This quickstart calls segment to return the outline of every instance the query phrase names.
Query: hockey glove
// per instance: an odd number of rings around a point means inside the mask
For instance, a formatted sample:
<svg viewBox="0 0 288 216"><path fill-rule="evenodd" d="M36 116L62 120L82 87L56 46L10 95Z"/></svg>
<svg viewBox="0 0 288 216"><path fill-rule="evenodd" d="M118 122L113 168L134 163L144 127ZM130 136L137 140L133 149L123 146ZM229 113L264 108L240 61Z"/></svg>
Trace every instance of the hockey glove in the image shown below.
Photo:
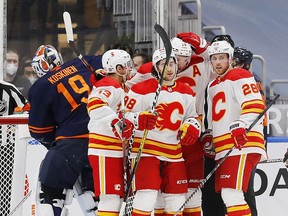
<svg viewBox="0 0 288 216"><path fill-rule="evenodd" d="M288 168L288 149L287 147L287 151L284 156L283 161L284 162L286 167Z"/></svg>
<svg viewBox="0 0 288 216"><path fill-rule="evenodd" d="M193 50L196 54L200 54L204 52L207 49L208 45L208 44L205 39L200 38L197 34L195 34L192 32L183 32L178 34L177 33L177 37L181 39L185 42L190 44L191 45Z"/></svg>
<svg viewBox="0 0 288 216"><path fill-rule="evenodd" d="M241 150L243 145L244 146L247 142L249 140L247 140L245 124L243 121L237 120L231 123L230 128L231 135L234 141L234 145L237 149Z"/></svg>
<svg viewBox="0 0 288 216"><path fill-rule="evenodd" d="M111 124L112 130L114 134L118 139L122 140L126 139L126 140L130 139L130 138L132 135L134 127L133 123L126 119L124 121L124 126L122 119L116 118L112 120Z"/></svg>
<svg viewBox="0 0 288 216"><path fill-rule="evenodd" d="M206 156L210 158L214 158L216 153L215 152L215 148L214 148L212 132L211 130L206 130L202 135L200 141L201 144L205 153L205 157Z"/></svg>
<svg viewBox="0 0 288 216"><path fill-rule="evenodd" d="M193 118L188 118L180 128L178 132L177 139L180 139L180 144L183 145L192 145L196 142L200 135L201 129L200 123L197 119Z"/></svg>
<svg viewBox="0 0 288 216"><path fill-rule="evenodd" d="M138 122L134 122L136 123L135 128L142 131L143 130L148 129L146 130L150 130L154 129L156 124L157 118L158 117L157 114L153 113L152 113L149 111L144 111L139 113L138 114Z"/></svg>

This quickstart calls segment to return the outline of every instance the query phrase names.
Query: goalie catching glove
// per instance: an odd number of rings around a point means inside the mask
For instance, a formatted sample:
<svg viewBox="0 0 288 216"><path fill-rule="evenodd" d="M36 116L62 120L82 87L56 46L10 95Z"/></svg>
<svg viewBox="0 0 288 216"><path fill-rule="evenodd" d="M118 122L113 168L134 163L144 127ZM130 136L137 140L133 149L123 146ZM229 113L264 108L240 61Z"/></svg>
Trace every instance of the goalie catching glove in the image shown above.
<svg viewBox="0 0 288 216"><path fill-rule="evenodd" d="M189 43L192 47L193 50L197 55L202 53L207 49L208 45L208 44L205 39L203 39L196 34L195 34L192 32L184 32L177 34L177 37L184 41L184 42Z"/></svg>
<svg viewBox="0 0 288 216"><path fill-rule="evenodd" d="M180 139L180 144L183 145L192 145L196 142L200 135L201 129L200 123L197 119L193 118L189 118L183 123L178 132L177 139Z"/></svg>
<svg viewBox="0 0 288 216"><path fill-rule="evenodd" d="M245 129L246 124L243 121L237 120L231 123L230 128L231 135L233 139L234 143L234 145L237 149L241 150L242 148L248 141L246 134L246 127Z"/></svg>
<svg viewBox="0 0 288 216"><path fill-rule="evenodd" d="M111 123L112 130L114 134L118 139L122 140L126 139L127 140L131 138L133 131L134 127L133 123L126 119L124 119L124 125L123 123L123 119L121 118L116 118L112 120Z"/></svg>

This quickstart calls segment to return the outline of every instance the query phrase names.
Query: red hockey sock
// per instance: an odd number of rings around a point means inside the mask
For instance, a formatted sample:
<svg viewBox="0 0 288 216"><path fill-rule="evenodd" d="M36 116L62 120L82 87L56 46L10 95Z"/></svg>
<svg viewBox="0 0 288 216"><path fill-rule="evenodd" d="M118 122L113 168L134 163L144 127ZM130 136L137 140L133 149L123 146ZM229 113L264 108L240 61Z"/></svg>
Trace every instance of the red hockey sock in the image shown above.
<svg viewBox="0 0 288 216"><path fill-rule="evenodd" d="M245 205L240 205L227 207L227 210L228 216L251 216L251 212L249 207L248 204L243 204Z"/></svg>

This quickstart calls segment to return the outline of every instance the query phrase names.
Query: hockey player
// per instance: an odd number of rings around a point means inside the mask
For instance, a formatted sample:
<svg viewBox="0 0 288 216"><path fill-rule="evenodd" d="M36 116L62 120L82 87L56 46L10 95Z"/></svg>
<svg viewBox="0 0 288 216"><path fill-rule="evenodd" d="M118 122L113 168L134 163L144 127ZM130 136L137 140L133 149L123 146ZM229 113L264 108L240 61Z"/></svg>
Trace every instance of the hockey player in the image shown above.
<svg viewBox="0 0 288 216"><path fill-rule="evenodd" d="M173 52L172 53L168 65L167 73L164 74L164 79L157 105L155 109L158 115L156 127L148 133L141 158L139 162L135 177L136 193L133 205L133 211L132 215L136 216L143 215L149 215L153 209L157 199L158 189L162 192L164 203L164 211L163 215L173 215L179 208L185 200L185 196L187 192L187 179L185 166L182 154L181 145L193 145L199 137L201 128L200 123L198 120L195 105L195 95L192 90L188 86L181 82L175 81L177 73L177 61ZM133 120L135 115L134 112L151 109L152 104L161 74L165 65L166 54L165 49L158 49L153 54L153 66L152 75L155 77L133 85L127 95L126 107L129 111L125 117ZM143 132L139 132L137 126L132 151L132 157L135 157L141 143ZM180 138L180 143L177 138Z"/></svg>
<svg viewBox="0 0 288 216"><path fill-rule="evenodd" d="M245 69L249 71L250 69L251 63L253 59L253 55L252 52L242 47L235 47L234 51L233 60L232 66L235 68L241 68ZM253 216L257 216L258 215L256 206L256 202L254 188L254 178L256 170L256 166L252 171L247 191L244 194L245 199L248 204L251 211L251 215ZM265 101L265 97L262 85L258 78L254 75L255 80L257 84L257 86L261 94L263 101ZM266 147L267 133L267 119L265 115L263 123L263 130L265 145Z"/></svg>
<svg viewBox="0 0 288 216"><path fill-rule="evenodd" d="M264 109L265 106L258 88L252 74L247 70L239 68L232 68L232 59L234 50L228 42L224 41L218 41L213 43L208 48L208 52L213 70L218 76L209 84L208 91L208 128L212 130L213 140L216 154L215 156L216 164L234 145L236 149L227 157L222 165L217 169L215 177L216 191L221 191L221 195L227 209L228 216L248 215L251 214L249 207L244 199L243 192L246 191L252 170L260 160L266 159L266 154L264 145L263 126L259 121L246 135L246 130Z"/></svg>
<svg viewBox="0 0 288 216"><path fill-rule="evenodd" d="M132 134L134 124L138 125L137 129L141 130L153 128L156 122L157 115L147 112L139 112L133 121L128 121L124 112L124 82L128 79L133 68L130 55L124 50L112 49L103 54L102 62L104 70L107 72L107 76L98 81L94 80L92 92L89 97L88 108L90 119L88 127L89 129L89 160L93 170L95 193L96 196L100 196L100 201L98 207L98 215L108 215L115 216L119 215L121 204L121 198L124 194L124 183L123 178L124 174L123 161L123 150L125 147L125 140L128 140Z"/></svg>
<svg viewBox="0 0 288 216"><path fill-rule="evenodd" d="M42 50L32 59L36 65L32 66L37 73L41 72L46 74L36 81L30 89L28 99L31 104L31 109L29 113L29 128L31 136L40 141L48 150L40 168L39 179L43 193L40 198L40 205L37 204L37 210L39 215L66 215L67 210L63 205L72 201L72 194L65 196L65 189L72 189L81 172L85 169L89 169L89 165L87 153L88 149L88 129L87 127L89 119L86 108L91 87L90 80L91 73L78 58L70 61L63 64L61 56L53 46L49 45L39 47L38 51ZM101 68L101 56L88 56L84 58L96 69ZM92 201L91 205L96 203Z"/></svg>

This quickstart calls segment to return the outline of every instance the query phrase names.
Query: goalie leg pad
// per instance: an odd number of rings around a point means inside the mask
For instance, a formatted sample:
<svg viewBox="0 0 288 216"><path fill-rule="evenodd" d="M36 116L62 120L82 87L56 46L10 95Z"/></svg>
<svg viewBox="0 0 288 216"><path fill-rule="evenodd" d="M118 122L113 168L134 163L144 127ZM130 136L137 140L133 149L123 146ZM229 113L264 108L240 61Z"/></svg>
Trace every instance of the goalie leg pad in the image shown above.
<svg viewBox="0 0 288 216"><path fill-rule="evenodd" d="M119 212L120 210L121 204L121 200L119 195L116 195L108 194L106 195L100 195L100 201L98 205L98 210L100 211L104 211Z"/></svg>
<svg viewBox="0 0 288 216"><path fill-rule="evenodd" d="M185 208L195 208L201 206L202 191L200 190L198 190L189 201L185 206ZM187 195L186 193L186 198L190 197L190 195L197 189L195 188L189 188L188 191Z"/></svg>
<svg viewBox="0 0 288 216"><path fill-rule="evenodd" d="M227 207L232 206L241 205L245 205L246 203L245 199L244 201L244 196L243 191L235 189L229 188L223 188L221 191L221 196L224 202Z"/></svg>
<svg viewBox="0 0 288 216"><path fill-rule="evenodd" d="M135 195L135 198L133 202L133 208L135 208L135 209L147 212L151 212L154 208L155 203L156 203L158 191L156 190L152 190L146 189L148 190L138 190ZM100 199L101 201L101 198Z"/></svg>

